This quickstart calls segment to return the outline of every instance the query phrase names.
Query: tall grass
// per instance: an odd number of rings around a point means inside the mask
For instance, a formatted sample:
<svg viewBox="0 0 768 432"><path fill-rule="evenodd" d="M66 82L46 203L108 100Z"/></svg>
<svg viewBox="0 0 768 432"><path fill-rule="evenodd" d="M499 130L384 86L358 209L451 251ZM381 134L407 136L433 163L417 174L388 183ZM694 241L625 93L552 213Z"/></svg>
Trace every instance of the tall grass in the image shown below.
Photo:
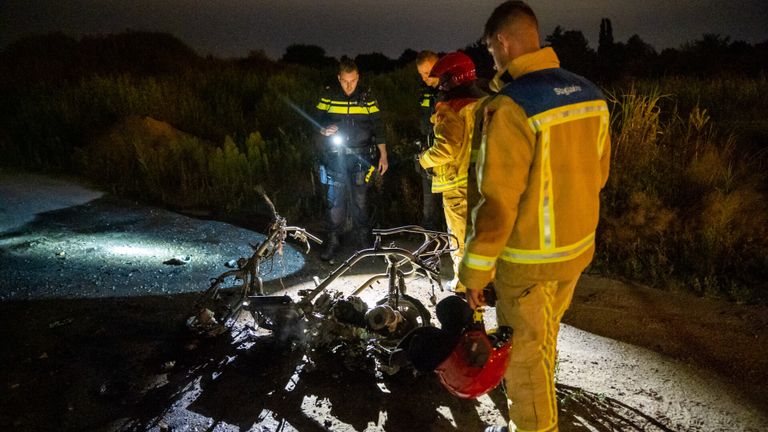
<svg viewBox="0 0 768 432"><path fill-rule="evenodd" d="M688 77L667 77L653 81L641 81L636 84L640 92L647 93L655 88L666 94L671 94L675 97L664 102L664 108L668 111L676 110L682 113L687 113L699 107L704 108L720 132L735 134L741 147L740 151L751 153L765 152L768 147L768 106L768 77L763 75L755 78L736 76L723 76L704 79Z"/></svg>
<svg viewBox="0 0 768 432"><path fill-rule="evenodd" d="M657 86L642 92L633 86L627 90L610 93L613 110L613 129L612 170L604 195L603 220L600 231L601 242L596 267L653 285L691 290L700 294L723 296L740 301L758 300L765 297L768 256L768 213L762 160L739 151L735 135L720 132L714 125L707 109L695 105L685 112L674 105L675 95L663 95Z"/></svg>

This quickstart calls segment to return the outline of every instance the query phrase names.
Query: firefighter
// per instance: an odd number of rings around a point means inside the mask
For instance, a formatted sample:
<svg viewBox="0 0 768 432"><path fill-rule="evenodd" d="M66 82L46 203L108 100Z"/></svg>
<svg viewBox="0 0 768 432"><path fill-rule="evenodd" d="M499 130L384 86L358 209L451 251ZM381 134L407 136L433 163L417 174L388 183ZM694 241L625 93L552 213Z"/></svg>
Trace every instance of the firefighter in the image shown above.
<svg viewBox="0 0 768 432"><path fill-rule="evenodd" d="M433 126L430 119L434 113L439 79L429 76L432 68L439 58L437 54L431 51L425 50L418 54L416 60L417 71L422 81L419 102L421 116L419 124L422 138L417 142L418 150L415 159L416 170L421 179L422 197L422 211L421 226L433 230L443 230L444 224L442 214L442 198L440 194L432 192L432 170L422 168L419 163L420 154L431 146L434 140Z"/></svg>
<svg viewBox="0 0 768 432"><path fill-rule="evenodd" d="M431 69L430 77L438 79L438 100L433 118L435 139L433 145L422 154L419 161L423 168L433 169L432 192L442 193L444 213L449 232L454 236L457 244L452 245L457 249L452 253L454 278L449 284L449 289L460 293L465 291L458 278L458 267L463 255L467 214L467 181L471 150L472 132L474 128L474 107L478 100L485 95L475 84L476 78L475 65L467 55L461 52L454 52L443 56Z"/></svg>
<svg viewBox="0 0 768 432"><path fill-rule="evenodd" d="M327 261L333 259L341 244L340 239L349 211L353 224L353 234L358 247L366 246L369 229L366 196L374 174L384 175L388 168L387 150L384 141L383 128L377 103L369 91L362 91L359 85L360 74L355 63L347 57L341 57L338 76L339 87L327 87L317 106L320 124L325 125L320 131L320 149L321 155L320 182L325 185L327 212L327 227L329 235L326 247L320 258Z"/></svg>
<svg viewBox="0 0 768 432"><path fill-rule="evenodd" d="M492 85L500 90L484 108L481 145L477 163L477 173L480 201L473 211L474 227L467 240L465 254L459 270L460 281L467 287L467 300L473 309L484 304L482 290L493 277L497 298L496 307L499 325L511 326L513 333L510 360L505 376L510 422L505 427L491 426L486 431L524 430L529 431L558 431L554 372L557 337L561 318L569 305L579 276L592 259L595 247L595 232L599 216L599 193L607 181L610 155L609 112L603 95L596 86L584 78L560 68L558 57L552 48L540 48L537 18L531 8L523 1L508 1L495 8L485 26L484 39L498 72Z"/></svg>

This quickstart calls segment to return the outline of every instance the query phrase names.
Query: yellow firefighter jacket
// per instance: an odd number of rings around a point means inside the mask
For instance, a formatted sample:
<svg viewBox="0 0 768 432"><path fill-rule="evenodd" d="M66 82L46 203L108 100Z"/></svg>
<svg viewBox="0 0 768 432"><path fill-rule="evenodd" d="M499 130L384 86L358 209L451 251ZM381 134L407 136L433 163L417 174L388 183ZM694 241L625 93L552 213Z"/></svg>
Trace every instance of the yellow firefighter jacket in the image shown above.
<svg viewBox="0 0 768 432"><path fill-rule="evenodd" d="M475 99L465 104L458 111L448 103L438 103L433 117L435 138L432 146L423 153L419 160L422 168L433 168L432 193L439 193L467 186L467 176L470 159L472 135L474 127L474 108L477 102Z"/></svg>
<svg viewBox="0 0 768 432"><path fill-rule="evenodd" d="M476 167L480 201L472 212L474 226L468 237L460 272L460 281L469 288L480 289L488 283L499 259L505 263L499 269L523 281L565 280L579 274L593 258L595 232L599 215L599 193L607 180L610 156L609 113L603 95L596 86L584 78L559 68L559 59L550 47L514 59L496 78L501 90L484 107L481 144Z"/></svg>

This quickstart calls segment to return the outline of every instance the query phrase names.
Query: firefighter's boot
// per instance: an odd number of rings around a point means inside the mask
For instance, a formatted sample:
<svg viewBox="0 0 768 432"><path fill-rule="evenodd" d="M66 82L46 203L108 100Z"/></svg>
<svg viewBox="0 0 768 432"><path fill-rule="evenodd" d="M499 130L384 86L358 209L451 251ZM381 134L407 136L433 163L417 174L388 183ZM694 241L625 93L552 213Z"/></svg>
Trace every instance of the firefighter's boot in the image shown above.
<svg viewBox="0 0 768 432"><path fill-rule="evenodd" d="M325 250L321 253L320 258L325 261L329 261L333 259L337 253L340 247L340 243L338 235L335 233L331 233L328 238Z"/></svg>

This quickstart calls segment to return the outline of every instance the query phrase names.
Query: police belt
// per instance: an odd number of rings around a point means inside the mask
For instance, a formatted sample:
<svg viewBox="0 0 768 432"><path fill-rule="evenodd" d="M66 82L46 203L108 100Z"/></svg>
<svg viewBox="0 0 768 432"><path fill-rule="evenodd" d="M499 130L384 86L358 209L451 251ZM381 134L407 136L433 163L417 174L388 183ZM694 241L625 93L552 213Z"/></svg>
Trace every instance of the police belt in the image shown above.
<svg viewBox="0 0 768 432"><path fill-rule="evenodd" d="M338 147L330 149L328 152L334 154L354 155L365 154L369 154L374 152L374 146L365 146L363 147Z"/></svg>

